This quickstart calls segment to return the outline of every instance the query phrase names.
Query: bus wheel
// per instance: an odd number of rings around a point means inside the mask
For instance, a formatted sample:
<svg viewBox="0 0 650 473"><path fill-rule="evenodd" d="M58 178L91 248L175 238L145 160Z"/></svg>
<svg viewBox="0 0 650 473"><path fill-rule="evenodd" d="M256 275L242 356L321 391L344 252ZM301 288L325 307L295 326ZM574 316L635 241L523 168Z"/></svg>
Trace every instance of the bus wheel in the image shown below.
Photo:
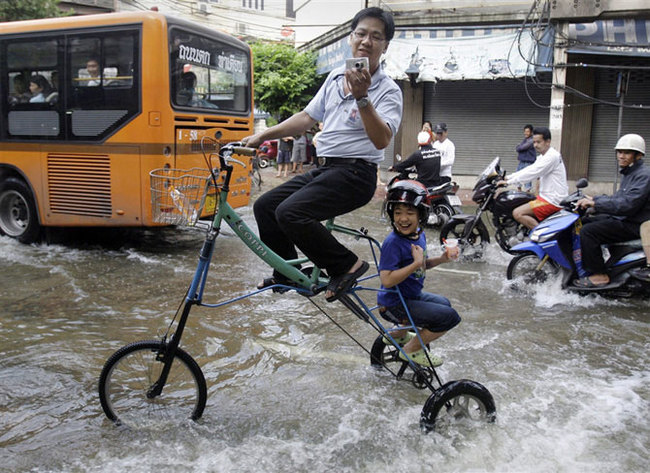
<svg viewBox="0 0 650 473"><path fill-rule="evenodd" d="M34 200L31 192L25 183L21 180L13 177L9 177L0 184L0 233L4 234L16 239L22 243L32 243L38 240L41 228L39 223Z"/></svg>

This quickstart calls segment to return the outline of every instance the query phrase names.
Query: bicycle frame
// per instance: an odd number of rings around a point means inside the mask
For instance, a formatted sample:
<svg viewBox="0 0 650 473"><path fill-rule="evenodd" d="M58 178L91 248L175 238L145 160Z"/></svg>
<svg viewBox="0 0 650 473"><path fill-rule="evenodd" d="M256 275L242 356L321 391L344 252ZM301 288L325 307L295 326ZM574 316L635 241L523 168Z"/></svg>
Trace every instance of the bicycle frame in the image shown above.
<svg viewBox="0 0 650 473"><path fill-rule="evenodd" d="M199 262L186 296L182 312L177 326L162 356L164 366L158 379L149 390L147 396L151 398L160 395L167 379L176 350L179 344L192 306L196 305L213 308L217 308L254 295L274 287L287 287L309 296L315 295L326 288L329 279L321 277L321 269L314 266L310 277L297 268L303 263L310 262L308 258L285 260L263 243L228 202L229 186L233 168L220 153L221 168L225 173L224 182L221 188L215 214L199 255ZM251 251L270 266L299 286L285 286L280 284L263 288L244 295L214 304L203 303L202 299L217 238L221 225L224 220ZM352 290L356 303L347 294L338 298L343 304L361 319L367 322L371 320L379 333L386 336L408 359L408 363L417 374L426 371L410 359L401 346L396 343L390 332L406 328L413 329L420 342L424 346L420 333L413 321L410 313L398 288L392 290L397 292L408 316L410 326L386 329L373 313L379 306L370 307L363 302L356 292L360 290L380 291L377 289L359 286ZM382 247L376 240L369 236L362 230L356 230L335 224L333 219L329 219L325 225L328 230L368 239L376 266L378 259L375 249ZM432 392L436 390L426 377L421 380ZM406 368L405 364L396 376L398 380ZM435 369L431 369L439 384L442 385ZM361 279L362 281L379 276L375 274Z"/></svg>

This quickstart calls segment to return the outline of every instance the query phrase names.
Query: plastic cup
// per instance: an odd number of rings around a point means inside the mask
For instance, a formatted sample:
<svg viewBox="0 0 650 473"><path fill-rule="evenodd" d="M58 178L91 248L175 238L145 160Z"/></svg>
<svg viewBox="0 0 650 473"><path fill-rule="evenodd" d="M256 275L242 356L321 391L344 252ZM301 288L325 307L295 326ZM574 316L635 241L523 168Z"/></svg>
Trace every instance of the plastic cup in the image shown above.
<svg viewBox="0 0 650 473"><path fill-rule="evenodd" d="M456 259L459 255L458 240L456 239L446 239L445 242L445 250L449 259Z"/></svg>

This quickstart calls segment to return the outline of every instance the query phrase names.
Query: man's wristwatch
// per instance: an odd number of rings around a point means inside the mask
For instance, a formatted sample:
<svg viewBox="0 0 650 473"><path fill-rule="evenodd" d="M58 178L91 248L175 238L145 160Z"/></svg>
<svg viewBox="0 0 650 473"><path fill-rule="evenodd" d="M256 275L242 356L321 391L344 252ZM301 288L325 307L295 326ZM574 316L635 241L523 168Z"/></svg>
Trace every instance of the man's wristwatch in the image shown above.
<svg viewBox="0 0 650 473"><path fill-rule="evenodd" d="M368 97L367 95L356 99L356 101L358 108L364 108L368 106L370 102Z"/></svg>

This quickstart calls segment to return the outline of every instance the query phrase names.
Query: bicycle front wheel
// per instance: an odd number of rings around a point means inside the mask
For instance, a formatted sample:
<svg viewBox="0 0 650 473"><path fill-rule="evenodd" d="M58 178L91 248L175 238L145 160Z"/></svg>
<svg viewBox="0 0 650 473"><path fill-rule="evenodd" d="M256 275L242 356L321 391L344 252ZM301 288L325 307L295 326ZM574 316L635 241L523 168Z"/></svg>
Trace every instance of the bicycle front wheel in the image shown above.
<svg viewBox="0 0 650 473"><path fill-rule="evenodd" d="M163 358L167 345L161 341L150 340L134 342L119 349L105 363L99 379L99 394L102 407L107 417L118 425L125 425L138 428L182 422L187 419L197 420L202 414L205 407L207 396L206 382L202 372L195 360L181 348L177 348L169 375L160 395L152 398L147 395L151 387L158 379L163 367Z"/></svg>

